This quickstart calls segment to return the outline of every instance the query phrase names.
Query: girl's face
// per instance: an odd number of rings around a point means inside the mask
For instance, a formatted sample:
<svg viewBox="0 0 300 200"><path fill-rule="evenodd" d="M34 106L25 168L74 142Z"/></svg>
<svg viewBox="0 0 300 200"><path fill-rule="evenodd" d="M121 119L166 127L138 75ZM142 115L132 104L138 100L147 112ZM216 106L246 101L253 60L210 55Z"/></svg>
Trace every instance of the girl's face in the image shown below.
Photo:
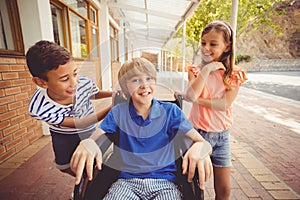
<svg viewBox="0 0 300 200"><path fill-rule="evenodd" d="M202 59L205 63L209 63L215 61L220 61L221 57L223 54L223 53L228 51L230 47L224 40L222 32L220 30L219 32L214 29L211 30L211 31L203 35L201 39L201 49Z"/></svg>
<svg viewBox="0 0 300 200"><path fill-rule="evenodd" d="M127 81L127 88L130 95L135 106L151 106L152 100L153 99L156 87L155 86L155 79L150 76L145 74L140 74L142 75L138 75L134 76L128 80Z"/></svg>
<svg viewBox="0 0 300 200"><path fill-rule="evenodd" d="M59 103L64 104L71 104L76 93L76 91L78 80L78 69L73 60L63 65L60 65L57 69L53 70L50 70L47 74L48 81L45 81L45 88L47 88L47 92L49 97L53 100Z"/></svg>

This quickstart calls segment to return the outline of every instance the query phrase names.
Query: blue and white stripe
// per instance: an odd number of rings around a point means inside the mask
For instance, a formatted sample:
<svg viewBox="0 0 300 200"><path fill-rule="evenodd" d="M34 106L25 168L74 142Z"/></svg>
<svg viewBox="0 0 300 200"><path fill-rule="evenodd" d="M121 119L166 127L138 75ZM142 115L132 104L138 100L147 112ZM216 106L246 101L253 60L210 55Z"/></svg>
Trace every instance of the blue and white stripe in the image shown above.
<svg viewBox="0 0 300 200"><path fill-rule="evenodd" d="M83 118L94 113L95 113L93 106L90 100L91 96L92 96L99 92L99 89L94 82L90 79L86 77L80 76L76 93L76 99L74 103L69 105L62 105L57 103L50 98L47 94L47 90L42 88L37 89L32 97L28 107L30 115L35 118L43 121L49 124L50 130L57 133L68 134L76 134L93 130L96 127L93 125L83 129L72 128L59 126L63 121L65 117Z"/></svg>

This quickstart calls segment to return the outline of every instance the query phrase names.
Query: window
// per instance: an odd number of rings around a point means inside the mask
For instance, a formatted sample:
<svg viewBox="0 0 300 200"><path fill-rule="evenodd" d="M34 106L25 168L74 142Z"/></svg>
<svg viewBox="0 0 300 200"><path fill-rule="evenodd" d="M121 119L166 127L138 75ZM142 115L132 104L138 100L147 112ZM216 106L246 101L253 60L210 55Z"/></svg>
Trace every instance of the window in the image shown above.
<svg viewBox="0 0 300 200"><path fill-rule="evenodd" d="M93 24L97 25L97 14L96 10L92 7L90 9L90 19Z"/></svg>
<svg viewBox="0 0 300 200"><path fill-rule="evenodd" d="M78 13L80 13L83 17L87 18L87 10L88 4L86 0L62 0L65 2Z"/></svg>
<svg viewBox="0 0 300 200"><path fill-rule="evenodd" d="M91 38L91 56L94 57L99 57L99 32L97 24L98 24L97 22L98 18L96 9L92 7L90 7L89 13L89 17L91 25L91 30L90 28L91 34L90 32Z"/></svg>
<svg viewBox="0 0 300 200"><path fill-rule="evenodd" d="M92 49L91 56L93 57L97 57L99 56L99 52L98 39L99 38L98 35L98 29L96 27L92 27L91 29L92 45Z"/></svg>
<svg viewBox="0 0 300 200"><path fill-rule="evenodd" d="M0 0L0 52L1 54L24 55L24 49L22 36L20 28L21 28L17 2L16 0Z"/></svg>
<svg viewBox="0 0 300 200"><path fill-rule="evenodd" d="M97 9L95 9L90 1L86 0L51 0L51 9L55 42L69 49L72 54L75 58L82 58L99 57L99 52L98 48L99 42L99 37L97 21Z"/></svg>
<svg viewBox="0 0 300 200"><path fill-rule="evenodd" d="M64 20L63 13L62 9L55 6L51 4L51 9L53 29L53 33L55 42L60 45L63 46L67 47L68 45L65 44L64 35L64 31L67 31L65 30L64 29Z"/></svg>
<svg viewBox="0 0 300 200"><path fill-rule="evenodd" d="M74 57L79 57L86 58L87 56L87 50L86 33L86 29L85 20L84 20L75 14L74 13L70 13L70 26L71 30L72 46L72 53Z"/></svg>
<svg viewBox="0 0 300 200"><path fill-rule="evenodd" d="M110 40L111 58L111 62L117 62L119 61L118 46L118 40L117 29L115 29L111 24L110 27Z"/></svg>

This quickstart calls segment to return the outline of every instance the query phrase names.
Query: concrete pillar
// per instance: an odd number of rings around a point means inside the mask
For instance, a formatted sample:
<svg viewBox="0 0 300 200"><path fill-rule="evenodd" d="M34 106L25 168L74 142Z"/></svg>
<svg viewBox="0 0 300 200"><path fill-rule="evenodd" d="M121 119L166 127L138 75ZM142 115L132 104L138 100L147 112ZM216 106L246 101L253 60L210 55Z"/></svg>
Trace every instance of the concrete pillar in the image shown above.
<svg viewBox="0 0 300 200"><path fill-rule="evenodd" d="M100 53L101 63L101 67L102 85L102 89L105 90L111 90L112 88L111 64L110 44L109 29L109 12L108 7L105 1L104 0L102 4L101 2L101 8L99 12L99 16L100 34L101 43L100 41L100 49L101 55Z"/></svg>
<svg viewBox="0 0 300 200"><path fill-rule="evenodd" d="M29 49L28 48L41 39L46 40L54 41L53 30L52 19L50 5L49 1L31 0L18 0L18 5L20 17L22 33L23 37L25 52Z"/></svg>
<svg viewBox="0 0 300 200"><path fill-rule="evenodd" d="M158 53L158 63L157 61L158 65L158 70L159 72L162 71L162 58L161 60L162 53L160 50Z"/></svg>
<svg viewBox="0 0 300 200"><path fill-rule="evenodd" d="M181 90L184 91L184 75L185 69L186 53L186 46L185 48L186 44L186 21L184 21L183 26L183 36L182 41L183 39L182 46L182 84L181 88L182 86Z"/></svg>
<svg viewBox="0 0 300 200"><path fill-rule="evenodd" d="M167 71L167 53L168 52L164 51L164 71Z"/></svg>
<svg viewBox="0 0 300 200"><path fill-rule="evenodd" d="M233 30L234 36L236 35L237 18L238 16L238 0L232 0L231 16L231 26Z"/></svg>
<svg viewBox="0 0 300 200"><path fill-rule="evenodd" d="M125 33L126 34L124 25L122 21L121 22L121 27L120 27L118 36L119 42L119 61L122 63L124 63L126 59L126 37Z"/></svg>

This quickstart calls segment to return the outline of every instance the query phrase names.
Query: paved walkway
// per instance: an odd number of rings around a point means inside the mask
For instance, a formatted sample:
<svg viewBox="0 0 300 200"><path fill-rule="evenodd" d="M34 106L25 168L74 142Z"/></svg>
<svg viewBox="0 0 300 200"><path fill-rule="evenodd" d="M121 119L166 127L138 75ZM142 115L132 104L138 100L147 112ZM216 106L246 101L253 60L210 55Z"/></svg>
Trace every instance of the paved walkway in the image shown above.
<svg viewBox="0 0 300 200"><path fill-rule="evenodd" d="M63 174L56 169L53 162L54 156L52 150L50 136L45 136L40 139L18 154L0 165L0 199L22 199L65 200L69 199L71 193L73 188L74 179L68 175ZM239 200L246 199L300 199L300 196L280 178L271 171L264 162L260 161L258 156L263 154L257 154L250 148L245 148L245 141L238 137L243 131L245 136L250 129L256 129L253 125L249 127L245 128L245 124L236 123L232 131L231 143L232 147L232 156L233 166L231 172L231 189L232 187L231 199L235 199ZM205 199L214 199L213 183L212 179L206 184L205 195ZM240 117L245 116L245 110L241 109L236 109L236 116ZM185 113L189 113L190 104L184 103L183 108ZM159 90L158 94L166 94L169 89L163 87ZM168 99L173 98L171 96L165 95L161 98ZM263 126L258 131L264 132ZM246 118L245 120L241 122L246 122Z"/></svg>
<svg viewBox="0 0 300 200"><path fill-rule="evenodd" d="M53 162L54 156L52 152L51 141L50 136L44 136L14 157L0 165L0 199L22 199L65 200L69 199L71 193L73 188L73 178L58 171ZM231 141L233 165L231 172L231 186L232 190L231 199L235 199L239 200L246 199L300 199L300 197L250 153L241 146L233 137ZM213 183L211 179L206 185L205 195L205 199L214 199Z"/></svg>

